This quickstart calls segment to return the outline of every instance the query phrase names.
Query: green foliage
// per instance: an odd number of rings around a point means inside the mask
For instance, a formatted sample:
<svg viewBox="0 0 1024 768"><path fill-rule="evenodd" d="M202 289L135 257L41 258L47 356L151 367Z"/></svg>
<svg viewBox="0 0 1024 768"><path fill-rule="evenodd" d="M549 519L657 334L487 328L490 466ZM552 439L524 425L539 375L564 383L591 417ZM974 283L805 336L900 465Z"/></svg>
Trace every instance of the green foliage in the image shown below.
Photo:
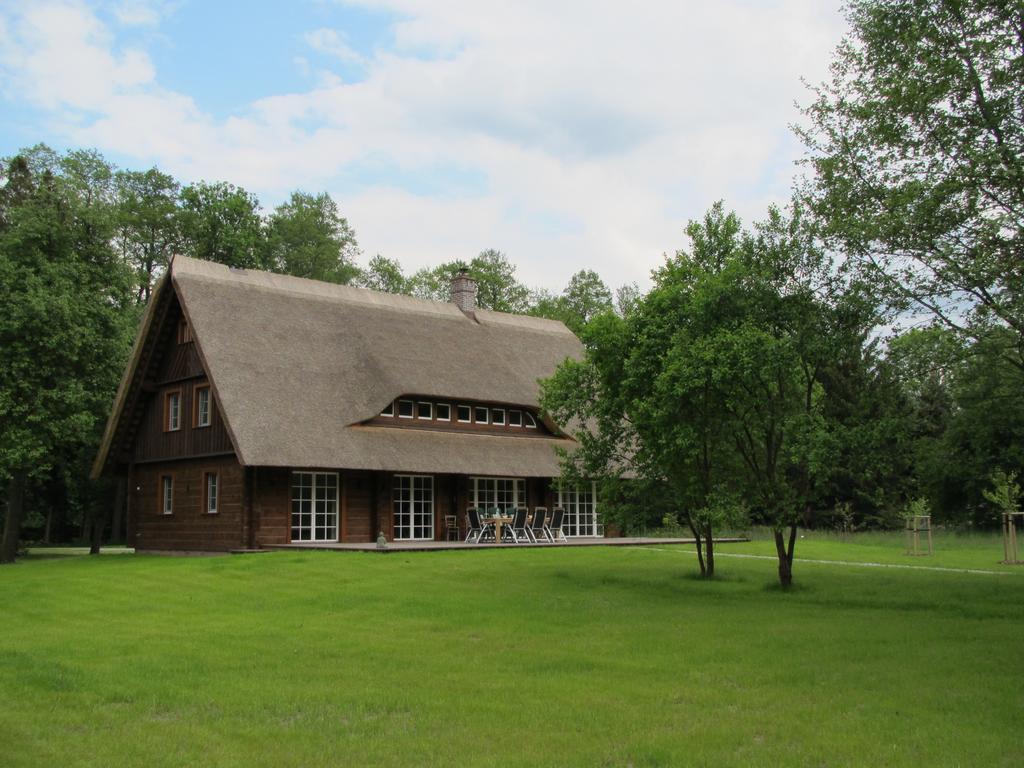
<svg viewBox="0 0 1024 768"><path fill-rule="evenodd" d="M678 252L654 273L654 286L625 318L609 313L597 316L583 331L587 360L567 363L542 386L542 404L562 424L576 423L580 449L562 463L566 474L619 477L628 472L669 487L681 516L700 536L715 526L736 524L743 508L778 531L812 523L814 509L832 506L842 479L840 462L892 439L898 419L873 421L872 431L860 430L864 417L892 413L865 400L860 387L867 381L871 395L882 401L887 391L864 344L879 319L871 297L858 283L842 280L817 244L814 231L797 206L789 217L775 210L751 232L745 232L736 216L717 203L702 220L688 225L689 250ZM875 481L881 487L892 474L879 470ZM784 557L792 562L792 537Z"/></svg>
<svg viewBox="0 0 1024 768"><path fill-rule="evenodd" d="M1008 473L998 470L990 476L991 489L983 490L984 497L996 508L1000 514L1018 514L1021 510L1020 500L1021 496L1021 489L1015 472Z"/></svg>
<svg viewBox="0 0 1024 768"><path fill-rule="evenodd" d="M811 124L803 133L813 174L805 190L829 237L898 308L924 310L957 334L961 341L999 340L1001 354L1024 375L1024 292L1024 259L1020 258L1024 205L1024 57L1019 4L987 0L944 2L935 0L850 0L846 9L852 32L838 49L830 81L817 88L814 102L805 110Z"/></svg>
<svg viewBox="0 0 1024 768"><path fill-rule="evenodd" d="M908 502L903 511L903 516L904 520L912 520L916 517L926 516L931 514L931 505L928 499L924 497L917 497Z"/></svg>
<svg viewBox="0 0 1024 768"><path fill-rule="evenodd" d="M276 271L301 277L335 283L348 283L358 276L360 271L354 262L359 253L355 234L331 197L325 193L314 195L295 191L288 201L278 206L266 221L266 253L263 263Z"/></svg>
<svg viewBox="0 0 1024 768"><path fill-rule="evenodd" d="M32 164L15 158L4 163L18 183L5 189L0 222L0 339L0 479L10 480L17 507L11 517L15 544L25 486L46 479L52 471L72 466L84 481L89 450L95 444L124 364L137 316L133 299L133 275L111 248L115 225L111 169L94 153L73 152L58 159L53 170L32 173Z"/></svg>
<svg viewBox="0 0 1024 768"><path fill-rule="evenodd" d="M115 242L123 260L135 270L137 286L136 295L139 303L147 303L159 273L166 268L181 242L178 219L180 186L175 179L155 168L144 171L118 171L115 175L117 206Z"/></svg>
<svg viewBox="0 0 1024 768"><path fill-rule="evenodd" d="M433 268L424 268L417 271L409 281L409 293L422 298L447 302L450 298L450 283L453 276L464 268L477 282L477 306L483 309L512 313L524 313L529 307L530 291L516 279L514 266L505 254L496 250L488 249L482 251L467 264L458 260L441 264Z"/></svg>
<svg viewBox="0 0 1024 768"><path fill-rule="evenodd" d="M264 236L257 198L243 189L227 182L210 183L200 182L186 186L180 191L181 209L179 215L180 234L187 255L240 268L270 268L265 255Z"/></svg>
<svg viewBox="0 0 1024 768"><path fill-rule="evenodd" d="M367 269L362 270L358 283L363 287L387 293L398 294L412 294L411 280L405 276L400 263L396 260L378 254L370 259Z"/></svg>
<svg viewBox="0 0 1024 768"><path fill-rule="evenodd" d="M593 318L602 313L613 311L612 293L594 270L581 270L573 275L562 295L554 296L545 291L535 292L529 314L562 321L578 335L583 329Z"/></svg>

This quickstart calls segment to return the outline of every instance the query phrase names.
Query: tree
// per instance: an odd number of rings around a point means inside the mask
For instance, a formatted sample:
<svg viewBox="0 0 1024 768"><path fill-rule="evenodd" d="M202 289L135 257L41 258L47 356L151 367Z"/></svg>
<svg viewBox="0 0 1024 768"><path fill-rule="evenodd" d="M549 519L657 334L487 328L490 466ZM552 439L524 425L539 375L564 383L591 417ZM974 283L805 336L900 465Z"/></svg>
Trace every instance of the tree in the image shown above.
<svg viewBox="0 0 1024 768"><path fill-rule="evenodd" d="M886 292L895 307L924 310L966 342L987 339L1001 344L999 354L1024 375L1024 232L1024 51L1020 4L991 0L850 0L846 11L853 31L837 50L830 81L815 89L815 101L805 110L811 124L801 132L813 173L804 190L825 227L825 235Z"/></svg>
<svg viewBox="0 0 1024 768"><path fill-rule="evenodd" d="M598 314L613 310L612 293L593 270L581 270L573 275L568 285L561 295L555 296L543 290L535 292L530 300L529 314L562 321L577 334L581 332L584 326Z"/></svg>
<svg viewBox="0 0 1024 768"><path fill-rule="evenodd" d="M349 283L360 274L354 262L359 253L355 234L331 197L326 192L316 195L295 191L287 202L277 206L267 221L265 265L279 272L306 278L336 283Z"/></svg>
<svg viewBox="0 0 1024 768"><path fill-rule="evenodd" d="M147 303L159 272L166 268L180 242L178 223L180 184L172 177L152 168L146 171L119 171L114 178L117 195L117 228L115 240L123 258L136 272L136 299L141 304Z"/></svg>
<svg viewBox="0 0 1024 768"><path fill-rule="evenodd" d="M465 269L477 282L477 307L489 310L514 313L525 313L529 307L530 291L515 278L515 267L502 252L489 249L481 252L467 264L459 260L443 263L433 268L422 268L413 275L409 282L409 292L417 297L439 301L450 301L450 280L459 271Z"/></svg>
<svg viewBox="0 0 1024 768"><path fill-rule="evenodd" d="M643 295L637 282L623 285L616 289L615 304L615 309L617 313L624 317L630 314L636 307Z"/></svg>
<svg viewBox="0 0 1024 768"><path fill-rule="evenodd" d="M360 285L370 289L393 294L412 294L412 280L406 277L399 262L378 254L370 260L367 268L363 271L359 279Z"/></svg>
<svg viewBox="0 0 1024 768"><path fill-rule="evenodd" d="M668 484L681 515L705 550L697 556L704 575L714 573L713 529L734 522L746 510L773 528L782 585L790 585L797 526L809 523L826 490L838 439L827 418L824 370L837 356L836 339L848 345L874 317L866 300L839 280L798 207L787 217L775 209L752 233L744 232L738 219L718 204L700 221L687 226L691 249L679 251L653 274L654 287L625 318L609 313L598 315L585 329L586 360L567 362L542 387L542 404L561 423L579 423L579 450L564 459L565 471L620 476L629 471L648 483Z"/></svg>
<svg viewBox="0 0 1024 768"><path fill-rule="evenodd" d="M241 268L268 268L264 256L264 236L257 198L243 189L225 182L210 184L201 182L187 186L181 190L181 210L178 217L183 249L187 254L197 258Z"/></svg>
<svg viewBox="0 0 1024 768"><path fill-rule="evenodd" d="M504 253L493 249L487 249L479 253L468 265L469 273L477 282L477 303L480 308L496 311L512 313L523 313L528 309L529 290L515 278L515 268ZM456 271L460 264L456 262L445 266L450 269L449 276Z"/></svg>
<svg viewBox="0 0 1024 768"><path fill-rule="evenodd" d="M110 178L94 153L72 153L62 158L56 174L47 169L37 176L31 173L31 162L11 161L6 164L19 178L18 188L3 196L0 233L0 324L0 475L7 483L7 510L0 562L14 562L26 496L32 482L45 478L53 467L79 460L85 447L97 440L102 414L108 406L121 371L136 316L132 309L130 273L112 251L113 219L103 198L109 191Z"/></svg>

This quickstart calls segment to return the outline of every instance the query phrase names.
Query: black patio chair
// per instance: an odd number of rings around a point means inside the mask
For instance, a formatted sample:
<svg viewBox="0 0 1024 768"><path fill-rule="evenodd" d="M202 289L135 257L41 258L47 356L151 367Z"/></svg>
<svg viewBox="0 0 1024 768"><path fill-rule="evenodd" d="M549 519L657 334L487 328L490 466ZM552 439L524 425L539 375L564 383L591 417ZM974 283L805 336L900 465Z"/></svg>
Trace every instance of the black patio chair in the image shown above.
<svg viewBox="0 0 1024 768"><path fill-rule="evenodd" d="M547 516L547 509L544 507L535 507L532 520L528 531L533 541L536 543L542 540L548 541L547 533L545 529L545 525Z"/></svg>
<svg viewBox="0 0 1024 768"><path fill-rule="evenodd" d="M472 542L481 543L488 529L491 529L491 535L493 538L493 525L483 523L478 510L474 507L469 507L466 512L467 518L467 535L465 540L467 543Z"/></svg>
<svg viewBox="0 0 1024 768"><path fill-rule="evenodd" d="M555 508L552 512L552 517L550 525L546 527L549 540L553 543L558 542L567 543L567 539L562 529L562 525L564 517L564 509L560 508Z"/></svg>
<svg viewBox="0 0 1024 768"><path fill-rule="evenodd" d="M523 541L528 543L532 540L527 525L528 508L523 507L515 508L512 524L507 527L510 532L512 541L517 544Z"/></svg>

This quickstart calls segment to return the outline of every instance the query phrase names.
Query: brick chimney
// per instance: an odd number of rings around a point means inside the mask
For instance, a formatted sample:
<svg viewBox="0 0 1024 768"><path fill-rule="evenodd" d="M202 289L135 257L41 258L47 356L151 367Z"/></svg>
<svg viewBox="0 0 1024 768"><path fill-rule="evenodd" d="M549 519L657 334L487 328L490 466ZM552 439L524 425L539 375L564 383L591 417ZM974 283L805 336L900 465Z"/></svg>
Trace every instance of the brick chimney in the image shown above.
<svg viewBox="0 0 1024 768"><path fill-rule="evenodd" d="M463 268L453 275L451 282L451 288L450 293L451 301L465 313L472 315L476 311L477 281L471 277L467 269Z"/></svg>

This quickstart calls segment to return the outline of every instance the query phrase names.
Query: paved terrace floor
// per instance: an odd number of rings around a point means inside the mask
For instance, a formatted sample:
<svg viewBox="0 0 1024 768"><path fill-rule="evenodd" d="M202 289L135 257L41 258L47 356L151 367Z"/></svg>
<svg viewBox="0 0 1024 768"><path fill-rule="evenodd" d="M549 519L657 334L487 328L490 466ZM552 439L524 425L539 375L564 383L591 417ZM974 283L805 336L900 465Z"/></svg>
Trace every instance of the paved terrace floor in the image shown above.
<svg viewBox="0 0 1024 768"><path fill-rule="evenodd" d="M395 552L470 550L533 548L583 547L606 546L634 546L684 544L693 544L695 540L690 538L614 537L572 538L563 543L487 543L481 544L458 541L408 541L388 542L386 549L378 549L376 543L305 542L282 545L268 545L263 549L284 550L308 550ZM747 541L743 538L719 538L714 540L716 544Z"/></svg>

